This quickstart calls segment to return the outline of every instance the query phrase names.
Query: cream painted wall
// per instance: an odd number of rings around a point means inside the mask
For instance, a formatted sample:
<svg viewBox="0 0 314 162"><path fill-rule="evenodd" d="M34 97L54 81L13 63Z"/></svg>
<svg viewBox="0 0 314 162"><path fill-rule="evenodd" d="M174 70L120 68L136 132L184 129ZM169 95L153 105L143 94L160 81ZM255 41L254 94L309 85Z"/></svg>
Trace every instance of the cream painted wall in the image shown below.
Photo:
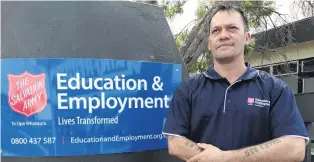
<svg viewBox="0 0 314 162"><path fill-rule="evenodd" d="M262 55L261 53L254 53L246 59L252 66L258 66L272 64L289 61L314 57L314 40L312 41L304 42L302 43L287 47L280 48L276 49L278 51L275 53L271 53Z"/></svg>

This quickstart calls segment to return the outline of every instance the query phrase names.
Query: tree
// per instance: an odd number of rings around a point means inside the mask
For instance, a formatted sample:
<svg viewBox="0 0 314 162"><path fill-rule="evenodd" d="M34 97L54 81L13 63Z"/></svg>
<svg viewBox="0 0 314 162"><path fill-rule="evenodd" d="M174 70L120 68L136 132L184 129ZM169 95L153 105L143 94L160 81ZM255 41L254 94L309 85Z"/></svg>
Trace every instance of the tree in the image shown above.
<svg viewBox="0 0 314 162"><path fill-rule="evenodd" d="M203 62L195 62L202 54L202 60L204 57L210 59L210 51L207 50L207 39L209 35L208 27L208 23L211 16L211 7L220 3L227 3L238 6L246 12L248 16L250 28L256 29L265 26L267 30L268 20L273 21L270 16L274 13L281 17L282 15L274 10L275 5L274 1L250 1L246 0L244 1L210 1L205 8L204 3L199 6L203 9L198 9L198 12L204 14L197 17L201 18L200 19L199 23L192 29L188 37L180 49L180 52L186 64L189 68L191 73L196 70L203 71L207 68L210 61L208 61L204 64ZM250 45L245 48L245 54L248 55L254 49L255 41L253 40ZM199 10L206 10L201 12ZM192 65L196 63L198 65ZM284 20L284 18L281 19Z"/></svg>
<svg viewBox="0 0 314 162"><path fill-rule="evenodd" d="M294 29L293 25L288 25L288 16L280 13L275 9L276 5L275 0L249 1L251 0L235 1L199 0L199 6L196 13L197 18L186 25L183 30L174 36L185 64L188 68L190 72L202 71L206 70L211 61L211 55L207 48L207 39L209 35L208 24L211 14L212 7L221 3L226 3L238 6L244 10L247 14L251 31L256 32L266 31L265 34L267 38L269 28L280 27L279 32L275 33L278 38L281 38L281 46L285 46L292 45L294 38L290 35ZM255 42L253 39L250 45L245 47L246 58L248 58L253 50L260 52L265 56L270 53L274 53L273 44L268 39L264 39L258 42L264 46L255 46ZM158 4L163 7L165 14L171 20L175 15L183 12L182 7L185 1L169 1L165 0ZM295 0L291 7L296 11L296 13L301 11L305 17L314 16L314 1L303 1ZM286 58L284 53L277 53L285 58Z"/></svg>
<svg viewBox="0 0 314 162"><path fill-rule="evenodd" d="M291 7L292 7L293 12L297 13L301 12L303 16L308 17L313 17L314 15L314 1L312 0L313 1L308 0L302 1L296 1L298 0L294 1ZM298 19L298 17L295 18Z"/></svg>
<svg viewBox="0 0 314 162"><path fill-rule="evenodd" d="M182 7L185 3L187 1L183 0L170 1L168 0L162 0L158 2L158 0L134 0L137 2L146 3L154 5L157 5L163 8L166 17L172 19L176 14L180 14L184 12L183 11Z"/></svg>
<svg viewBox="0 0 314 162"><path fill-rule="evenodd" d="M242 8L248 15L250 28L255 32L265 31L265 38L267 38L269 27L277 27L279 32L275 33L276 37L281 39L281 46L288 46L294 43L294 39L291 34L294 29L294 25L288 25L288 19L287 15L282 14L275 10L276 5L274 1L252 1L246 0L242 1L210 1L205 8L202 3L199 8L208 9L204 12L196 12L204 14L200 16L200 23L194 26L184 43L180 48L180 52L185 62L188 67L190 72L195 72L195 70L202 71L206 70L210 61L202 62L203 61L198 62L195 60L202 56L201 61L204 57L210 59L210 53L207 49L208 27L208 21L210 17L211 6L221 3L230 3L238 6ZM289 61L284 53L274 50L274 46L272 42L269 41L269 39L264 39L258 43L266 46L261 46L257 49L255 46L255 41L253 40L250 45L245 48L246 57L248 57L253 50L257 50L263 54L263 57L268 55L270 53L274 54L275 53L279 56L287 59L282 61ZM305 17L313 16L314 8L313 2L305 1L296 1L291 6L297 9L301 9Z"/></svg>

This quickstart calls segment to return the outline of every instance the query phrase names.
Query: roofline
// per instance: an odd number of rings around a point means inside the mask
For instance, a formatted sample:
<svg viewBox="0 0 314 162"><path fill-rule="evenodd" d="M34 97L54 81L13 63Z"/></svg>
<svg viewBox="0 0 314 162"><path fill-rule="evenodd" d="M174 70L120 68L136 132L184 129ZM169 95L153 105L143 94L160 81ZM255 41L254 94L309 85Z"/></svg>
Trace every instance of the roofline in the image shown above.
<svg viewBox="0 0 314 162"><path fill-rule="evenodd" d="M282 43L283 38L287 43L292 37L292 42L288 42L291 43L300 43L309 41L314 40L314 16L311 17L309 17L302 19L283 25L261 32L253 34L252 38L256 39L256 43L255 48L253 52L259 52L265 48L266 47L272 49L290 45L286 43ZM281 33L279 36L283 36L284 35L286 37L278 37L278 33Z"/></svg>

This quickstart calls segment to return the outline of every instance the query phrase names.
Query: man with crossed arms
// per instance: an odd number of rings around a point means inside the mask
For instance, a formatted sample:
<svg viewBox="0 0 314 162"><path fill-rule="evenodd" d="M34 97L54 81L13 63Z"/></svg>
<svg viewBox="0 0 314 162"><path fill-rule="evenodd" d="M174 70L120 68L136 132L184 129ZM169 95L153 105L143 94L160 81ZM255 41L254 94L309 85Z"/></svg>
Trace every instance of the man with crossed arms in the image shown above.
<svg viewBox="0 0 314 162"><path fill-rule="evenodd" d="M257 161L270 162L286 162L303 161L305 153L305 147L309 140L308 134L301 116L295 101L294 95L288 85L281 80L265 72L256 70L244 61L244 47L249 44L251 36L248 30L248 21L242 10L232 6L219 5L213 12L209 25L209 29L210 35L208 39L208 47L213 56L213 65L205 72L199 75L194 76L184 81L178 86L172 99L163 134L168 135L168 146L170 154L188 162L253 162Z"/></svg>

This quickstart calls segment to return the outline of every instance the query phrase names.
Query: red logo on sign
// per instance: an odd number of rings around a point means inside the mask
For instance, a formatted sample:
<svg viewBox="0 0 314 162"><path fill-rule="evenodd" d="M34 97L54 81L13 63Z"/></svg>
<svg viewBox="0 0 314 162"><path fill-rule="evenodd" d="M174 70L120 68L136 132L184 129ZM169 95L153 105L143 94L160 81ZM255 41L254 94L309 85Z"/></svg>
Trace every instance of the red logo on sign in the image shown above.
<svg viewBox="0 0 314 162"><path fill-rule="evenodd" d="M249 96L247 103L248 101L248 104L253 104L254 102L254 98L250 98Z"/></svg>
<svg viewBox="0 0 314 162"><path fill-rule="evenodd" d="M41 112L45 107L47 103L46 80L46 74L44 73L36 75L32 75L26 71L23 74L19 75L8 74L9 87L8 98L8 103L12 110L18 113L26 116L29 117L34 114Z"/></svg>

